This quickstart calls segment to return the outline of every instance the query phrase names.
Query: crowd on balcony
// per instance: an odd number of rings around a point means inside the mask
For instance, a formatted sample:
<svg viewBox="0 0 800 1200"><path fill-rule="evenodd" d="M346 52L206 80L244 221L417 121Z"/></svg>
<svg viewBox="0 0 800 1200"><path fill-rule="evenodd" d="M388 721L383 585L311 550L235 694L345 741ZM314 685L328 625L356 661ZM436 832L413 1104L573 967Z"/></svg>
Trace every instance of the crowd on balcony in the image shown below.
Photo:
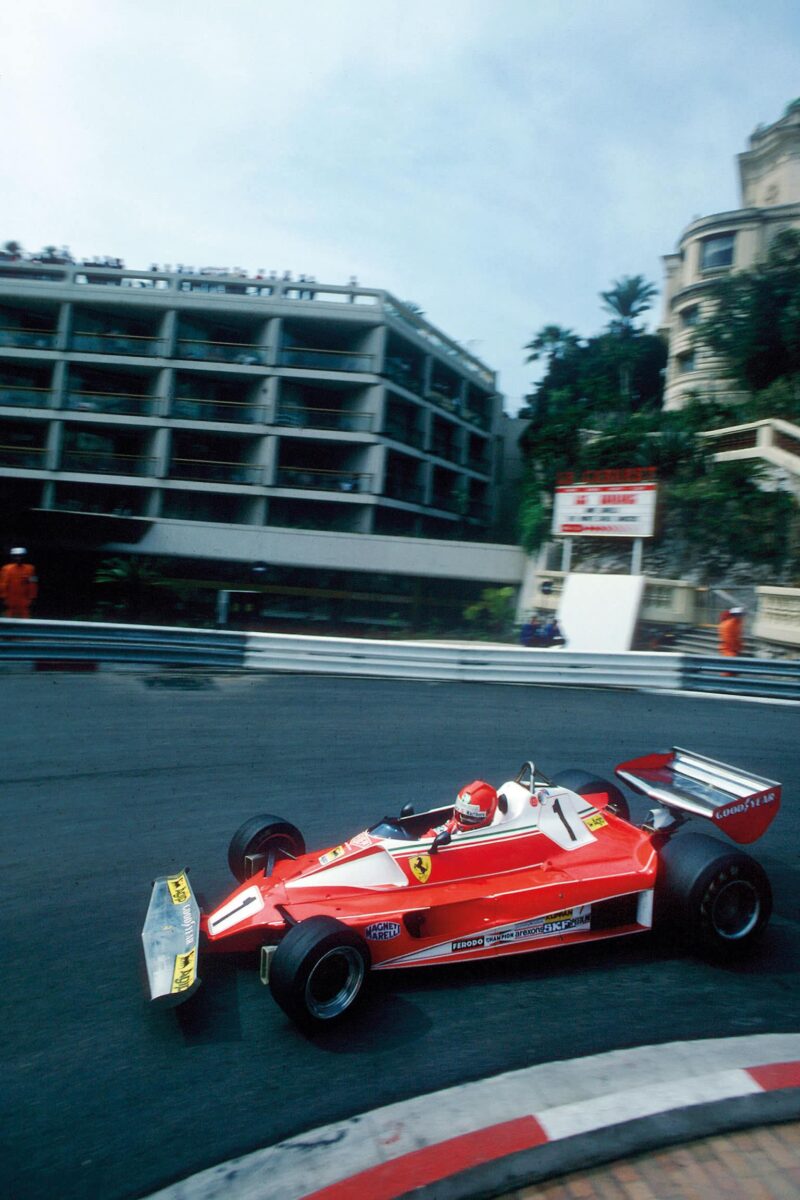
<svg viewBox="0 0 800 1200"><path fill-rule="evenodd" d="M67 246L58 247L50 245L35 253L24 251L20 243L7 240L0 249L0 261L58 265L72 265L123 270L126 266L123 259L111 256L95 256L91 258L76 259ZM181 263L175 264L161 264L152 262L147 270L151 273L179 274L193 276L239 278L257 281L309 284L316 284L316 279L313 275L299 274L295 280L292 272L287 270L280 274L275 270L268 271L261 266L255 274L242 267L195 266ZM355 276L350 276L347 287L358 287L358 281Z"/></svg>

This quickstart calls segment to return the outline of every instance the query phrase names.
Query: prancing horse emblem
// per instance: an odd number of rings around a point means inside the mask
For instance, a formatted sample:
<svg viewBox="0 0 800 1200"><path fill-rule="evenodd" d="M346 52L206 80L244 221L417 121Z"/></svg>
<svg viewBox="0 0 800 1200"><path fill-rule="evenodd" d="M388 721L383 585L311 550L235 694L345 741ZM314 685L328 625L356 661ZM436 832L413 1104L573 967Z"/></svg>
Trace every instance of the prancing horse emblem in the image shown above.
<svg viewBox="0 0 800 1200"><path fill-rule="evenodd" d="M409 863L411 871L417 880L421 883L426 883L430 877L432 864L430 854L420 854L412 857Z"/></svg>

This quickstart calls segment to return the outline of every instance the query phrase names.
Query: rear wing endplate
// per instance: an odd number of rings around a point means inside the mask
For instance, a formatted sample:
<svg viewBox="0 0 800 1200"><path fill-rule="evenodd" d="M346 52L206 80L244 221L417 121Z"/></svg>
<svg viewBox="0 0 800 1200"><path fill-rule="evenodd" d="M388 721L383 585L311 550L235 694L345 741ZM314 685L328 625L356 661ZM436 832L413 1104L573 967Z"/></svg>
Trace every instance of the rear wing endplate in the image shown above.
<svg viewBox="0 0 800 1200"><path fill-rule="evenodd" d="M200 911L185 870L177 874L155 879L142 935L151 1000L170 1004L177 1004L188 998L201 984L197 974L199 939Z"/></svg>
<svg viewBox="0 0 800 1200"><path fill-rule="evenodd" d="M761 837L779 811L782 786L777 782L748 773L734 767L674 746L670 752L647 755L618 765L616 771L617 776L636 791L671 809L709 819L737 843L748 844Z"/></svg>

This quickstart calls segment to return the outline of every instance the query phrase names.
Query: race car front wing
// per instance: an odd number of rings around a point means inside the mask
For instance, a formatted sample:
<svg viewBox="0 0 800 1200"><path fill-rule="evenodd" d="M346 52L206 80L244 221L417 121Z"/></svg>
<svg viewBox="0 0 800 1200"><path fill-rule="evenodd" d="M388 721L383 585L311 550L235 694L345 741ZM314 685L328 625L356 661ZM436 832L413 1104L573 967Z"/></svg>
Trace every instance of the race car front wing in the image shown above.
<svg viewBox="0 0 800 1200"><path fill-rule="evenodd" d="M155 879L142 935L151 1000L168 1004L178 1004L189 998L201 983L197 973L200 924L200 910L188 879L187 873L184 869L178 874Z"/></svg>

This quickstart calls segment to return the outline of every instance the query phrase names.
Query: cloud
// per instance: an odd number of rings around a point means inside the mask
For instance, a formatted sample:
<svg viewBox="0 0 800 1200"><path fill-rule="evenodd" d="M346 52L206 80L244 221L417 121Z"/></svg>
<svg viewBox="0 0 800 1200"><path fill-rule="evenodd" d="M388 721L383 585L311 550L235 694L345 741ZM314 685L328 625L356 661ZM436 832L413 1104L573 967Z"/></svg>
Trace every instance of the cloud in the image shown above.
<svg viewBox="0 0 800 1200"><path fill-rule="evenodd" d="M660 283L660 259L694 215L738 204L734 160L756 122L775 120L794 95L800 14L789 0L766 0L753 12L715 0L680 0L659 9L630 0L365 0L70 0L29 0L6 14L6 53L0 76L0 103L4 118L3 193L6 237L32 245L68 242L80 254L111 253L143 266L153 260L289 268L335 282L351 275L417 301L449 334L476 343L515 401L532 378L520 347L541 324L557 322L591 334L604 323L597 293L619 275L641 273Z"/></svg>

